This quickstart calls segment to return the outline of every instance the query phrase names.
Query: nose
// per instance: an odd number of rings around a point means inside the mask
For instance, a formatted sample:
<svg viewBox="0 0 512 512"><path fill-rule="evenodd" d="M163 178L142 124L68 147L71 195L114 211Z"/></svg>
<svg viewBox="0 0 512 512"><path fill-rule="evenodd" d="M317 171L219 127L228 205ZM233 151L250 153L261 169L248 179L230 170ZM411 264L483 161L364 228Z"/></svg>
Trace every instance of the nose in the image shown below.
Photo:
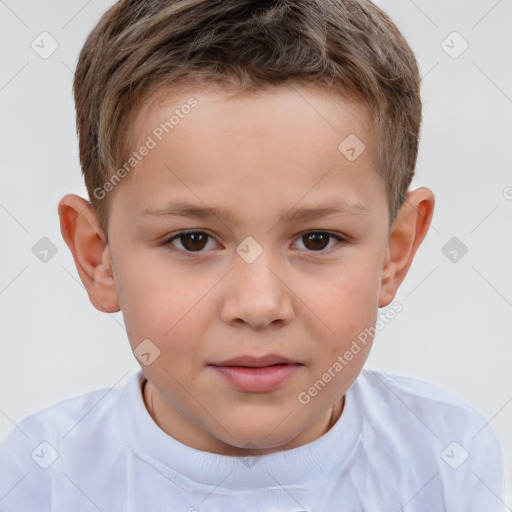
<svg viewBox="0 0 512 512"><path fill-rule="evenodd" d="M223 321L233 326L245 324L254 329L263 329L273 325L276 327L288 324L292 319L294 315L292 300L292 294L283 271L279 270L272 258L267 256L271 251L264 251L253 263L248 263L241 258L236 259L233 270L228 275L229 282L226 292L226 298L222 306L221 315Z"/></svg>

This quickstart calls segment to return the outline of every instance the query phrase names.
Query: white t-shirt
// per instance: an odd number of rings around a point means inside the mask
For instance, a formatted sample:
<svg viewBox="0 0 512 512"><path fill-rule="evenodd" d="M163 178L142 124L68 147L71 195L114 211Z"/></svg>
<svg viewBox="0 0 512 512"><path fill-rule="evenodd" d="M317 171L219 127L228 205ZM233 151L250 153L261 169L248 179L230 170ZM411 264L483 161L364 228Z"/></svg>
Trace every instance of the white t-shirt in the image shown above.
<svg viewBox="0 0 512 512"><path fill-rule="evenodd" d="M124 389L99 390L64 401L31 415L14 428L0 447L0 512L133 512L231 512L363 512L500 512L508 510L502 455L498 441L483 417L445 390L414 379L364 370L346 394L345 408L340 418L328 432L312 442L297 448L256 457L231 457L196 450L177 441L158 427L145 408L141 388L144 378L140 371L133 375Z"/></svg>

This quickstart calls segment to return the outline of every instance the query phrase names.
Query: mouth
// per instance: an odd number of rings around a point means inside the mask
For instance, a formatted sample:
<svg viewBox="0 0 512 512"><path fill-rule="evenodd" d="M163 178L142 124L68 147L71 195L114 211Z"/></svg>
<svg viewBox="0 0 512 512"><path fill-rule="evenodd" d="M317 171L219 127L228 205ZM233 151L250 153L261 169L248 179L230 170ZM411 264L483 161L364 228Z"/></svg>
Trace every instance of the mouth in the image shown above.
<svg viewBox="0 0 512 512"><path fill-rule="evenodd" d="M285 382L298 372L303 365L296 361L277 355L272 354L263 357L245 356L234 358L224 361L209 364L209 366L226 381L232 386L244 392L259 393L271 392L283 386Z"/></svg>

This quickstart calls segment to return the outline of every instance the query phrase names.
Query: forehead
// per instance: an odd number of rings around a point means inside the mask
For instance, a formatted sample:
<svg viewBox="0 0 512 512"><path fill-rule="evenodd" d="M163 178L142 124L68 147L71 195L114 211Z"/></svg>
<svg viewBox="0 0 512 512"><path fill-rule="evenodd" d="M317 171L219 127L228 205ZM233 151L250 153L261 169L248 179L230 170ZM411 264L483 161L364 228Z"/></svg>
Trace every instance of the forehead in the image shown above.
<svg viewBox="0 0 512 512"><path fill-rule="evenodd" d="M366 105L361 100L343 95L339 92L329 91L317 86L292 84L266 87L252 91L229 90L219 85L210 84L201 86L197 85L163 88L158 89L146 97L136 111L131 124L131 140L135 142L164 121L168 120L175 114L175 119L171 122L177 125L184 117L190 117L204 125L211 123L213 115L223 114L215 119L216 126L229 125L234 121L241 123L240 127L264 130L264 125L269 122L276 123L293 119L316 124L321 123L335 133L339 130L341 125L367 139L374 136L373 130L374 122ZM194 98L199 108L187 108ZM296 129L305 128L302 123ZM200 127L195 123L195 129Z"/></svg>
<svg viewBox="0 0 512 512"><path fill-rule="evenodd" d="M364 205L364 201L375 203L374 193L386 193L376 167L374 133L367 109L360 103L311 87L281 86L251 93L231 92L222 89L206 88L173 89L153 95L139 110L132 126L132 150L136 151L151 139L153 147L137 166L131 178L131 204L141 212L149 207L155 209L172 199L211 205L215 196L230 202L236 212L236 204L243 206L245 200L254 200L254 195L262 194L288 206L306 196L310 199L329 196L332 204L334 191L339 190L339 202Z"/></svg>

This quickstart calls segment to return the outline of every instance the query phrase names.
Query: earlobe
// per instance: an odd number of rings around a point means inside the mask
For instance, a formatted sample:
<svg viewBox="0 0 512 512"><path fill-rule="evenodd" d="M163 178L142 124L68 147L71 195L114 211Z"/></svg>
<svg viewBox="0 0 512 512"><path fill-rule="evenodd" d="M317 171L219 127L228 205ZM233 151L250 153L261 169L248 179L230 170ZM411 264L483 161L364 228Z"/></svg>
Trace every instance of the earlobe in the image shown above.
<svg viewBox="0 0 512 512"><path fill-rule="evenodd" d="M422 187L409 193L397 215L393 224L386 253L386 261L382 272L378 306L384 307L391 303L400 285L408 272L416 251L428 232L433 214L435 201L434 195L430 189Z"/></svg>
<svg viewBox="0 0 512 512"><path fill-rule="evenodd" d="M58 212L60 220L60 227L63 238L72 253L77 270L89 296L90 301L98 310L110 313L119 311L120 308L112 272L110 248L106 242L105 237L100 227L95 213L90 202L74 194L68 194L61 199L58 205Z"/></svg>

